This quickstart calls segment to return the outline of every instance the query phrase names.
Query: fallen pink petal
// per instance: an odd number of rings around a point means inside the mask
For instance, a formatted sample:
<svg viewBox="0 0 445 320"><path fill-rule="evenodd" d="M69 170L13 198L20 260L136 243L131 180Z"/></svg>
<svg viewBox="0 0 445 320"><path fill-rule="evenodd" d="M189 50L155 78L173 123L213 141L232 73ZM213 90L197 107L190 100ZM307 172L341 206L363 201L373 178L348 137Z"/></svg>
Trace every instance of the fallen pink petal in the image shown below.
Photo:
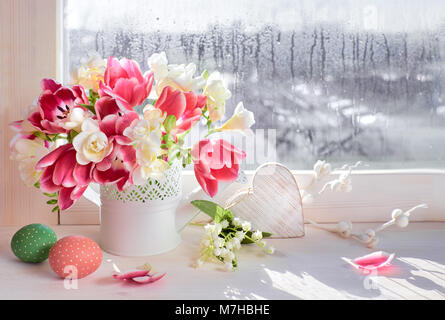
<svg viewBox="0 0 445 320"><path fill-rule="evenodd" d="M382 251L378 251L366 255L361 257L356 258L352 260L347 258L342 258L347 262L356 268L365 271L372 271L380 269L389 266L395 255L394 253L390 254L386 252Z"/></svg>
<svg viewBox="0 0 445 320"><path fill-rule="evenodd" d="M159 273L150 274L151 268L152 267L148 267L144 270L133 270L125 272L121 272L117 265L113 264L113 268L115 272L112 277L117 280L130 281L140 284L147 284L155 282L163 278L167 273L157 274Z"/></svg>
<svg viewBox="0 0 445 320"><path fill-rule="evenodd" d="M166 274L167 273L163 273L161 274L157 274L149 275L141 277L135 277L131 279L131 280L140 284L146 284L155 282L163 278Z"/></svg>
<svg viewBox="0 0 445 320"><path fill-rule="evenodd" d="M150 270L138 270L136 271L130 271L125 273L117 274L119 273L113 274L113 276L114 278L120 280L126 280L135 278L140 277L144 277L149 275Z"/></svg>

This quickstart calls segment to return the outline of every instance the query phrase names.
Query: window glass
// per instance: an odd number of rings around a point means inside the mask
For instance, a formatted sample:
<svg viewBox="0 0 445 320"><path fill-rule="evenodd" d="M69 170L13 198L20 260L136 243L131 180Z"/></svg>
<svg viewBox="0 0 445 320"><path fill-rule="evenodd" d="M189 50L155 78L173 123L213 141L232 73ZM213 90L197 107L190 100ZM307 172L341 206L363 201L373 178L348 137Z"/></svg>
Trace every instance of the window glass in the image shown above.
<svg viewBox="0 0 445 320"><path fill-rule="evenodd" d="M143 69L147 69L147 59L152 53L165 51L171 63L195 62L199 71L217 69L223 72L232 94L226 108L229 116L239 101L243 101L246 108L255 112L256 122L254 129L264 129L264 140L269 142L269 155L275 152L277 160L295 169L307 169L318 159L326 159L335 163L366 161L372 168L445 167L445 98L444 94L445 40L445 2L432 0L417 1L357 0L316 1L302 0L230 0L218 1L204 0L184 1L162 0L64 0L64 76L67 81L71 70L93 51L104 56L128 57L137 60ZM251 169L264 161L260 156L250 163Z"/></svg>

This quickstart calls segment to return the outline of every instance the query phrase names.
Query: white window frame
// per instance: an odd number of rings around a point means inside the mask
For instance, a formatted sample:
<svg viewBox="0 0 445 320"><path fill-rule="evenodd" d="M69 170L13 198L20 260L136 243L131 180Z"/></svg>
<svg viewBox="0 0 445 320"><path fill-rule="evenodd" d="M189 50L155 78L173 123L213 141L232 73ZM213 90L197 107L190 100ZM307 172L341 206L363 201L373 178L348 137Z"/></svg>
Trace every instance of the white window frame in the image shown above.
<svg viewBox="0 0 445 320"><path fill-rule="evenodd" d="M443 194L445 189L445 170L409 169L411 170L358 170L353 173L353 190L349 193L326 193L317 197L312 205L304 206L304 215L320 222L335 222L341 220L348 220L356 222L384 221L388 219L392 210L396 208L406 209L421 203L428 203L429 209L416 212L413 216L413 220L422 221L445 221L445 198ZM38 197L35 190L25 193L27 206L20 205L13 193L26 188L17 186L1 199L6 199L2 208L0 224L22 224L40 221L51 224L58 223L48 208L45 209L45 200L43 196ZM54 20L47 23L46 29L56 25L57 31L55 38L38 39L37 45L44 45L48 48L56 47L57 66L54 76L59 81L63 80L62 73L63 37L62 30L63 0L45 0L46 4L54 9ZM61 213L59 223L64 224L100 224L99 208L82 197L68 212ZM185 195L198 186L192 171L183 171L183 194ZM312 173L307 171L292 170L300 186L304 186L311 178ZM42 50L25 53L28 57L34 54L41 55L33 58L37 60L50 62ZM20 10L31 9L35 0L22 0ZM6 170L16 172L15 163L4 161ZM2 184L8 186L11 182L11 177L2 178ZM26 214L20 211L29 210L34 207L38 209L31 214ZM12 184L17 185L22 183L16 174ZM255 171L245 171L250 181ZM17 38L26 35L24 30L20 29ZM38 24L38 17L28 23ZM13 217L23 214L21 218ZM5 0L11 3L16 0ZM23 110L26 104L20 105ZM45 11L40 10L35 15ZM3 150L7 150L3 144ZM11 51L9 55L15 54Z"/></svg>

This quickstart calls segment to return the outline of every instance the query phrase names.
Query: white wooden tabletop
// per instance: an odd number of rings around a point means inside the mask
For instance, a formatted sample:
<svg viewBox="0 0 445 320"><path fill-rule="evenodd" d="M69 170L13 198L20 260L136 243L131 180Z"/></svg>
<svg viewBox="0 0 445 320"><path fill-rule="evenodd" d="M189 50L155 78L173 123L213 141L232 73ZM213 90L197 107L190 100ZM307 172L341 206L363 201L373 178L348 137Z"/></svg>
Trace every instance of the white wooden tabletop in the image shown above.
<svg viewBox="0 0 445 320"><path fill-rule="evenodd" d="M10 240L17 227L0 227L0 299L278 299L445 299L445 223L412 223L405 229L392 228L380 234L380 250L396 254L392 268L383 275L366 276L351 267L341 257L354 258L372 252L354 240L344 240L332 234L310 227L306 227L306 237L298 239L268 240L276 249L275 255L264 255L257 247L248 246L241 250L239 257L239 270L235 272L225 272L216 265L205 265L199 269L192 268L198 256L201 231L199 227L188 226L183 233L183 242L177 249L165 254L149 257L132 258L115 256L105 253L102 265L96 272L78 282L78 289L65 289L63 281L52 272L47 261L40 264L29 264L21 262L11 253ZM155 283L147 285L134 285L112 279L112 262L116 263L121 270L130 269L149 263L158 271L167 273L166 277ZM67 235L81 234L98 241L99 226L55 226L54 229L59 238ZM356 228L367 228L372 224L356 224Z"/></svg>

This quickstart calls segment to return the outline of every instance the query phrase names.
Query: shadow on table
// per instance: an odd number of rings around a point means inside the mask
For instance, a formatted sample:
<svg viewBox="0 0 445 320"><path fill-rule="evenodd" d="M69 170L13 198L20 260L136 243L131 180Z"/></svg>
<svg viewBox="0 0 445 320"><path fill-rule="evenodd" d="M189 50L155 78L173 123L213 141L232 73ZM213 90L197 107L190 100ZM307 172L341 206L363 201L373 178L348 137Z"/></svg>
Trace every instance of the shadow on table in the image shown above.
<svg viewBox="0 0 445 320"><path fill-rule="evenodd" d="M259 265L261 277L248 285L236 285L236 281L225 289L224 294L227 299L445 299L445 256L440 252L423 250L406 249L401 249L396 252L396 257L391 266L377 274L365 274L349 265L341 259L342 255L336 250L327 251L321 244L312 246L312 252L305 252L290 259L278 250L274 256L250 259L263 262ZM372 252L359 244L351 242L347 244L348 258L354 258ZM249 255L262 255L251 251ZM241 288L251 287L247 292ZM245 267L246 269L255 267L251 265ZM418 253L413 255L413 251Z"/></svg>

